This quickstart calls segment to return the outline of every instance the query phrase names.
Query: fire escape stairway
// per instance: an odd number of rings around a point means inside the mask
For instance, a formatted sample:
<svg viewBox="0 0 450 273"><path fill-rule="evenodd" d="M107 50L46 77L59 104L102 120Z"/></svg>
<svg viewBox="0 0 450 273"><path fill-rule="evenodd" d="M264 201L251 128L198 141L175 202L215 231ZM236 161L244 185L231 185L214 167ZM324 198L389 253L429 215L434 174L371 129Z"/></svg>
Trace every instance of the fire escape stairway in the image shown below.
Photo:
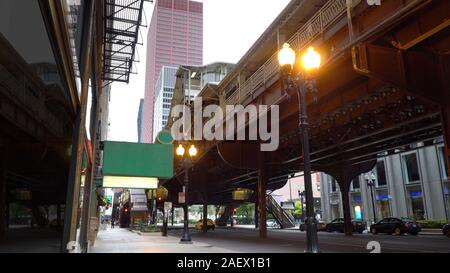
<svg viewBox="0 0 450 273"><path fill-rule="evenodd" d="M282 229L295 227L294 219L292 215L284 210L271 195L267 195L267 201L266 203L267 211L271 213Z"/></svg>

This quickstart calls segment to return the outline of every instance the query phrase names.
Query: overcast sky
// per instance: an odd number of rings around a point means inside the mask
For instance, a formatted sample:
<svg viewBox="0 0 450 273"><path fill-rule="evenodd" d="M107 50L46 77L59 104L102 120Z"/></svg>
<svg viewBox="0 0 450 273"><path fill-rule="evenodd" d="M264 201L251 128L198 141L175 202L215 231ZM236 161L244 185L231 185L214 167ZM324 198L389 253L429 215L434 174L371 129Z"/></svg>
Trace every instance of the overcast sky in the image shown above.
<svg viewBox="0 0 450 273"><path fill-rule="evenodd" d="M219 61L237 63L240 59L291 0L203 0L204 6L204 64ZM141 28L140 42L144 42L144 46L137 46L139 63L135 63L135 71L139 74L130 76L130 84L116 83L112 85L109 119L111 124L109 129L108 140L137 142L137 118L140 99L144 97L145 72L146 38L148 28ZM142 23L149 25L153 9L153 3L145 2L144 6L146 17Z"/></svg>

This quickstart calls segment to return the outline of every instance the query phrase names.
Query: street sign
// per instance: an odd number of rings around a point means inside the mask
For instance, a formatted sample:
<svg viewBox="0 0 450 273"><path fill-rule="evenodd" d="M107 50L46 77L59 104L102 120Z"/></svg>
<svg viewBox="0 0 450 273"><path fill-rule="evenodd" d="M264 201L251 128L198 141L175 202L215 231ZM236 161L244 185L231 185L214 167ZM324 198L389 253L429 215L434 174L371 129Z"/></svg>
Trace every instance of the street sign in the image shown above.
<svg viewBox="0 0 450 273"><path fill-rule="evenodd" d="M164 211L167 212L172 209L172 202L164 202Z"/></svg>
<svg viewBox="0 0 450 273"><path fill-rule="evenodd" d="M178 195L178 203L185 203L185 193L183 192L179 192Z"/></svg>

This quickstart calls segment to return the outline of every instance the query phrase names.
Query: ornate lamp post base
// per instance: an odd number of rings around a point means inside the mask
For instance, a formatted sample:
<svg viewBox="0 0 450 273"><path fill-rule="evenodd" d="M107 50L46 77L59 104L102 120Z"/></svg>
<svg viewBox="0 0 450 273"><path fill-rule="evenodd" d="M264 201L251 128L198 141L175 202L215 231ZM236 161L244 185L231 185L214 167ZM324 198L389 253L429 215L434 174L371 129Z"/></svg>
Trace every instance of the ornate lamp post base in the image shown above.
<svg viewBox="0 0 450 273"><path fill-rule="evenodd" d="M183 234L182 238L181 238L179 243L182 244L192 244L193 242L192 243L191 238L189 234L183 233Z"/></svg>

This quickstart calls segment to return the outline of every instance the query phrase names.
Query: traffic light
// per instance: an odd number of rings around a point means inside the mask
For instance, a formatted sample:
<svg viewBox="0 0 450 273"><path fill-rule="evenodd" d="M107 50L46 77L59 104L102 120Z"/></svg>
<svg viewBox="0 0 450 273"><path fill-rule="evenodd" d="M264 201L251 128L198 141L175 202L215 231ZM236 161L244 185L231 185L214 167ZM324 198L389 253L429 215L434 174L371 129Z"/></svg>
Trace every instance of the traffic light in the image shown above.
<svg viewBox="0 0 450 273"><path fill-rule="evenodd" d="M166 199L164 199L160 196L156 198L156 204L158 207L163 205L165 200Z"/></svg>
<svg viewBox="0 0 450 273"><path fill-rule="evenodd" d="M233 214L236 214L237 210L236 208L233 208L232 212L233 210Z"/></svg>

